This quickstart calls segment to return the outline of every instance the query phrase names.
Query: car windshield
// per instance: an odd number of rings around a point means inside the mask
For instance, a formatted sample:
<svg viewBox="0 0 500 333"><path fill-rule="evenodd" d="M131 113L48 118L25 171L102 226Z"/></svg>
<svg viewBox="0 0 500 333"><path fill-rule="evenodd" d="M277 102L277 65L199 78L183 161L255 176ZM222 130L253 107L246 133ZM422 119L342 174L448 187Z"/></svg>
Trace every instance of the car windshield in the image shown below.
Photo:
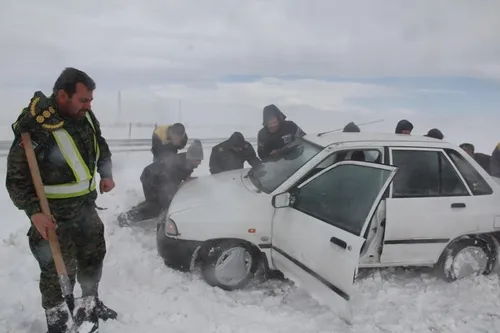
<svg viewBox="0 0 500 333"><path fill-rule="evenodd" d="M269 158L265 160L259 165L249 171L248 175L255 186L264 192L269 193L273 191L322 150L322 148L299 138L284 147L283 151L278 156Z"/></svg>

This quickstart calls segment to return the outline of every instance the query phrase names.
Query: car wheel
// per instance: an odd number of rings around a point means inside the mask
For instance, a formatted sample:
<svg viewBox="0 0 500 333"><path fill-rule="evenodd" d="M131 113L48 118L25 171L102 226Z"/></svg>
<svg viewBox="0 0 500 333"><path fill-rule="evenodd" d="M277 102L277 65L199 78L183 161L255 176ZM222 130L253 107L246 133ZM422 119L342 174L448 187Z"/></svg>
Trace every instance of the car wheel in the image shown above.
<svg viewBox="0 0 500 333"><path fill-rule="evenodd" d="M450 282L472 276L482 275L486 275L490 274L494 266L496 260L495 251L490 243L484 240L476 238L466 238L455 241L447 247L442 255L439 265L440 272L445 280Z"/></svg>
<svg viewBox="0 0 500 333"><path fill-rule="evenodd" d="M201 270L203 278L209 285L229 291L244 288L250 281L253 277L258 267L259 261L259 256L249 243L242 241L225 241L211 245L206 256L201 262Z"/></svg>

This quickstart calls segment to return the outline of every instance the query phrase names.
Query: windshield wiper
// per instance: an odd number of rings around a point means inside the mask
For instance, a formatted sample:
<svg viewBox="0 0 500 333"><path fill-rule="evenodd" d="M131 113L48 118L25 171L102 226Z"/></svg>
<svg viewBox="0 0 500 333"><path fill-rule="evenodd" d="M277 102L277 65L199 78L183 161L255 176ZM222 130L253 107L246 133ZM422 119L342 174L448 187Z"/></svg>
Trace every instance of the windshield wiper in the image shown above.
<svg viewBox="0 0 500 333"><path fill-rule="evenodd" d="M254 169L252 167L247 174L247 175L251 181L258 189L262 191L263 189L261 182L255 175L254 173Z"/></svg>

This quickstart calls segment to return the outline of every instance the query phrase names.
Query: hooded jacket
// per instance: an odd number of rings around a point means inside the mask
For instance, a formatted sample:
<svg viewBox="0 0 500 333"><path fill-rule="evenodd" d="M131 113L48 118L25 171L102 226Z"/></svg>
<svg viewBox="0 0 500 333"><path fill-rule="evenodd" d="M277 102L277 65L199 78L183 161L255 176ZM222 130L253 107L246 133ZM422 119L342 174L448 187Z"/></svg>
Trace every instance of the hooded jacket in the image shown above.
<svg viewBox="0 0 500 333"><path fill-rule="evenodd" d="M395 131L396 134L402 134L403 129L404 130L407 130L411 132L413 129L414 128L412 123L405 119L401 120L400 120L397 125Z"/></svg>
<svg viewBox="0 0 500 333"><path fill-rule="evenodd" d="M296 138L304 136L306 133L296 124L292 121L286 120L286 115L274 105L272 104L267 106L263 110L263 128L258 133L258 156L262 159L269 157L273 151L278 150L282 148L289 143L295 140ZM277 117L280 123L278 130L274 133L269 132L266 125L269 120L274 117Z"/></svg>
<svg viewBox="0 0 500 333"><path fill-rule="evenodd" d="M210 158L209 166L211 174L215 174L226 171L241 169L244 167L244 163L247 162L253 167L257 166L260 162L252 145L246 141L243 135L239 132L234 132L229 139L213 147ZM240 148L243 150L240 151L234 148Z"/></svg>

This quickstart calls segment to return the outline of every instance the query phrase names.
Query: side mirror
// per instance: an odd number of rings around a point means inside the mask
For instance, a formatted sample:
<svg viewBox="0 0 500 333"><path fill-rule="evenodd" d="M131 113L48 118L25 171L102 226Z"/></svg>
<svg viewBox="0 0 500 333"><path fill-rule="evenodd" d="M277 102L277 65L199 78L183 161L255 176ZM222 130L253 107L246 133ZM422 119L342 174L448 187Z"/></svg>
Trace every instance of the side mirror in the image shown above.
<svg viewBox="0 0 500 333"><path fill-rule="evenodd" d="M275 195L275 196L272 197L272 206L275 208L280 208L289 207L290 203L291 196L290 193L286 192Z"/></svg>

